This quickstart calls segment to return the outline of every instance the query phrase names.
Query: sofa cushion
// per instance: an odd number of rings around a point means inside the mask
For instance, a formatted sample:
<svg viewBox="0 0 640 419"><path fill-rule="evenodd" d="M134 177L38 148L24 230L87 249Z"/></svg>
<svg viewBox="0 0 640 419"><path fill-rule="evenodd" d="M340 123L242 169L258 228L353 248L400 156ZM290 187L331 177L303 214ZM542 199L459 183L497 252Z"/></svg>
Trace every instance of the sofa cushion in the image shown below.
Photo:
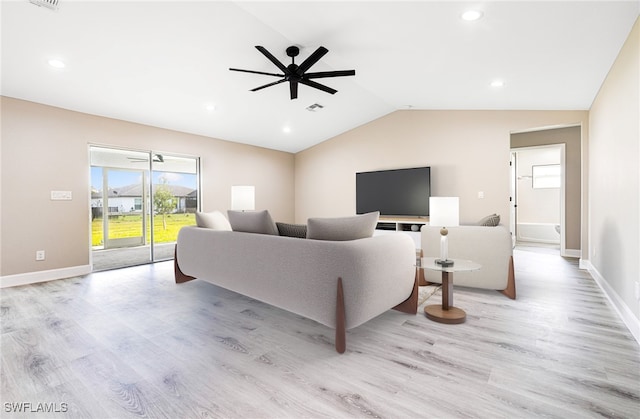
<svg viewBox="0 0 640 419"><path fill-rule="evenodd" d="M230 224L226 217L219 211L213 211L211 212L196 212L196 223L198 227L208 228L216 230L231 231L232 229Z"/></svg>
<svg viewBox="0 0 640 419"><path fill-rule="evenodd" d="M494 227L500 224L500 215L496 214L492 214L492 215L487 216L480 220L478 223L479 226L490 226Z"/></svg>
<svg viewBox="0 0 640 419"><path fill-rule="evenodd" d="M379 212L373 212L349 217L331 218L309 218L307 225L307 238L311 239L322 240L344 241L372 237L379 218Z"/></svg>
<svg viewBox="0 0 640 419"><path fill-rule="evenodd" d="M269 210L253 211L240 211L228 210L227 212L231 226L233 231L255 233L263 234L278 235L278 231L268 211Z"/></svg>
<svg viewBox="0 0 640 419"><path fill-rule="evenodd" d="M276 225L280 236L283 236L299 238L306 238L307 232L307 226L304 224L292 224L288 223L276 222Z"/></svg>

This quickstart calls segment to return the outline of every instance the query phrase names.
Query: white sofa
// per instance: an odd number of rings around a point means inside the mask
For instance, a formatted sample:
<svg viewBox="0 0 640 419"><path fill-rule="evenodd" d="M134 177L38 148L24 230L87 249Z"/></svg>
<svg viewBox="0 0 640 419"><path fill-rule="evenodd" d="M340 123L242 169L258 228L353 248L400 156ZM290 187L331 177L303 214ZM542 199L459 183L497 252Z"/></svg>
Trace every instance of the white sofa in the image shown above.
<svg viewBox="0 0 640 419"><path fill-rule="evenodd" d="M177 241L175 264L176 282L180 283L197 278L309 318L336 330L336 349L340 354L346 350L345 331L361 324L392 308L412 314L417 313L418 287L415 272L415 252L413 239L403 234L340 241L307 239L233 231L221 231L193 226L181 228Z"/></svg>
<svg viewBox="0 0 640 419"><path fill-rule="evenodd" d="M451 259L467 259L481 264L481 269L469 272L457 272L453 274L453 282L455 286L461 286L497 290L512 299L516 299L516 292L511 235L507 227L501 224L495 227L481 226L461 226L448 228L448 254ZM440 227L426 225L421 228L421 242L424 257L440 257ZM424 275L427 282L441 283L441 272L424 269Z"/></svg>

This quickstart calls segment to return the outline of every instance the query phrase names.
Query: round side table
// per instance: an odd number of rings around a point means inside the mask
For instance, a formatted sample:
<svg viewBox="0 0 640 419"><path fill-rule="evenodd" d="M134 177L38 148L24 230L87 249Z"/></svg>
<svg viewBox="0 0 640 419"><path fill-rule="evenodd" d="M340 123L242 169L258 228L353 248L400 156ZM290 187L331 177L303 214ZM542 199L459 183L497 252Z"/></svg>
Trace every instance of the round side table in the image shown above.
<svg viewBox="0 0 640 419"><path fill-rule="evenodd" d="M466 314L464 310L453 306L453 273L458 272L479 270L481 265L469 260L453 259L454 265L444 267L436 263L436 257L423 257L419 268L442 272L442 304L430 305L425 306L424 310L427 318L440 323L453 324L463 323L466 318Z"/></svg>

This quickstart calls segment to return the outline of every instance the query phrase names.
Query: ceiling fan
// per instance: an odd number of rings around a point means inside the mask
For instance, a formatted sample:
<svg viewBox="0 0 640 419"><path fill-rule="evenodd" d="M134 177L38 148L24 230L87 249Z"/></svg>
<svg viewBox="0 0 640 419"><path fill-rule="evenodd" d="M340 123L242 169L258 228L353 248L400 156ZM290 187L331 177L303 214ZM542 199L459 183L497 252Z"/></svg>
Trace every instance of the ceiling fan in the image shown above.
<svg viewBox="0 0 640 419"><path fill-rule="evenodd" d="M355 75L355 70L345 70L307 73L308 70L325 55L329 51L325 47L321 46L299 65L295 64L295 57L299 55L299 47L295 46L291 46L286 49L287 56L291 57L291 64L286 66L262 46L254 46L259 51L281 70L283 74L272 73L234 68L228 70L250 73L281 77L280 80L251 89L251 91L257 91L278 84L285 82L289 82L290 92L290 96L292 100L297 98L298 92L298 84L303 84L323 91L334 95L338 91L310 79L347 76L351 76Z"/></svg>
<svg viewBox="0 0 640 419"><path fill-rule="evenodd" d="M164 161L164 156L160 154L154 154L153 157L153 162L163 163ZM146 158L142 158L126 156L132 162L146 162L150 161Z"/></svg>

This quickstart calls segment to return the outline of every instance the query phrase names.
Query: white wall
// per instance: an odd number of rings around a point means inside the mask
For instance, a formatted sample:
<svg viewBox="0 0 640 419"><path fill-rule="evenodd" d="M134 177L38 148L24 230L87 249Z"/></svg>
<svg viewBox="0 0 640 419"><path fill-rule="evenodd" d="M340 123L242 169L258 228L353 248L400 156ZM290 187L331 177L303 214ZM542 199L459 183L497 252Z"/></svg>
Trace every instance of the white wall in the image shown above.
<svg viewBox="0 0 640 419"><path fill-rule="evenodd" d="M640 20L637 20L630 35L610 71L596 98L590 111L589 208L589 227L590 233L589 260L592 273L607 292L627 323L640 341L640 304L635 296L634 284L640 280Z"/></svg>

